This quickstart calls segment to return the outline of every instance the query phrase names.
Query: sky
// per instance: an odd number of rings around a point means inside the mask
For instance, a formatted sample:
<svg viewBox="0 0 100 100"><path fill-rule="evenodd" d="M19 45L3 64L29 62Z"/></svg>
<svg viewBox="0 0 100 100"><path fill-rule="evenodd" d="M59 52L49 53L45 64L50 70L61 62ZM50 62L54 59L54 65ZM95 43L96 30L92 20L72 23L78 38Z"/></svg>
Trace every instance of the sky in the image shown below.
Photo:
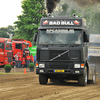
<svg viewBox="0 0 100 100"><path fill-rule="evenodd" d="M7 27L9 25L15 25L13 23L18 20L17 17L18 16L22 14L21 1L24 1L22 0L0 0L0 28L3 27Z"/></svg>

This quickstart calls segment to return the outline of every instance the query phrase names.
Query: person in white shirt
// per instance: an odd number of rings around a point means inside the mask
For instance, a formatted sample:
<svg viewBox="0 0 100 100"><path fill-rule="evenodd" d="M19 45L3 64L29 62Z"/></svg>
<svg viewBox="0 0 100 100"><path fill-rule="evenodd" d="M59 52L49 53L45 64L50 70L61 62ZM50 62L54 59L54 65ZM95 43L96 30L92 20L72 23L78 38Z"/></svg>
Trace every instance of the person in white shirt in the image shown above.
<svg viewBox="0 0 100 100"><path fill-rule="evenodd" d="M15 58L15 66L18 67L18 53L14 56Z"/></svg>

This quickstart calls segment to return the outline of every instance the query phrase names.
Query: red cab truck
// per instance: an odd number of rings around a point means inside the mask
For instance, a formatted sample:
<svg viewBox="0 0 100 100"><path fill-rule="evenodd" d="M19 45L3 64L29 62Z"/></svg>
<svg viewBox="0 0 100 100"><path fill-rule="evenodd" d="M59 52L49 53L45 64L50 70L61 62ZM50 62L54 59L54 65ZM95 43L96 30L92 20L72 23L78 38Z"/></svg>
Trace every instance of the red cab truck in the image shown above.
<svg viewBox="0 0 100 100"><path fill-rule="evenodd" d="M13 65L14 64L13 59L12 45L12 43L10 39L6 38L0 38L0 66L5 66L3 65L9 64Z"/></svg>
<svg viewBox="0 0 100 100"><path fill-rule="evenodd" d="M20 52L22 57L22 61L21 65L23 66L26 65L26 57L24 57L28 54L26 53L29 53L29 45L32 45L27 42L25 41L27 40L21 39L13 39L12 42L12 47L13 53L13 57L16 56L14 55L18 53L16 52ZM31 42L30 41L30 43L31 43Z"/></svg>

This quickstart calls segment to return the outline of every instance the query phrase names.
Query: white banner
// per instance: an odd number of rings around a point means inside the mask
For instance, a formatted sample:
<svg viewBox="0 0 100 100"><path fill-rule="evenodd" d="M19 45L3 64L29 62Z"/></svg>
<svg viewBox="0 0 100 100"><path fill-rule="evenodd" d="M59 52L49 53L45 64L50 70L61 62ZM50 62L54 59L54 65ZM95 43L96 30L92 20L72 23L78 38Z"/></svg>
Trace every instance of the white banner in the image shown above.
<svg viewBox="0 0 100 100"><path fill-rule="evenodd" d="M89 47L88 52L88 56L100 56L100 49L90 49Z"/></svg>

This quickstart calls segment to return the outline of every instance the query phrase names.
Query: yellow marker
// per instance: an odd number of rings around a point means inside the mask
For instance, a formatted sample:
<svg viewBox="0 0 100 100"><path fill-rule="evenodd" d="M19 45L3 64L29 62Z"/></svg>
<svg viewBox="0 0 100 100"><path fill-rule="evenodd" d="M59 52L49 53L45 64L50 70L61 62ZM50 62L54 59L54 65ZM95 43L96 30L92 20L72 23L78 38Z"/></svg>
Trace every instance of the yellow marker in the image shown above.
<svg viewBox="0 0 100 100"><path fill-rule="evenodd" d="M98 73L95 74L98 75Z"/></svg>

